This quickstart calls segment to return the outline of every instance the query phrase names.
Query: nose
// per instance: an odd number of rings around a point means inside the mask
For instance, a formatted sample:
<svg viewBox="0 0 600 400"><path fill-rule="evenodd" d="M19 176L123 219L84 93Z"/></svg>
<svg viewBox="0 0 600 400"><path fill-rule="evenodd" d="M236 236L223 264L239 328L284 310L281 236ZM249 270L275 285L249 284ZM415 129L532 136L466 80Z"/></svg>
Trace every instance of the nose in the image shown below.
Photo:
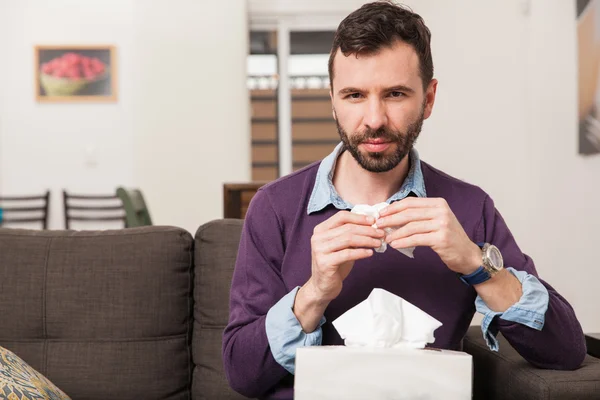
<svg viewBox="0 0 600 400"><path fill-rule="evenodd" d="M387 117L385 107L380 99L370 99L370 101L366 103L367 108L364 115L363 124L368 128L375 131L387 124Z"/></svg>

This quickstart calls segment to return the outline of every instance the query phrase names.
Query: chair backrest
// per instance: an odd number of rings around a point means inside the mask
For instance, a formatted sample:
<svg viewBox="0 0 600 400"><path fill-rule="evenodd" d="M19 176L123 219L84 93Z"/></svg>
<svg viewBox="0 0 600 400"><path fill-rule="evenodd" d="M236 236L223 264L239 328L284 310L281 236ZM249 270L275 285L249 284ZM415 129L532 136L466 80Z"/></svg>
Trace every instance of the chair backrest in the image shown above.
<svg viewBox="0 0 600 400"><path fill-rule="evenodd" d="M119 186L116 193L121 200L125 209L126 225L128 227L135 227L152 225L152 221L146 204L143 195L139 189L127 189Z"/></svg>
<svg viewBox="0 0 600 400"><path fill-rule="evenodd" d="M122 221L125 228L126 226L125 210L122 202L116 194L107 194L103 195L97 194L90 195L76 194L71 194L63 189L63 198L65 225L66 229L71 229L72 221Z"/></svg>
<svg viewBox="0 0 600 400"><path fill-rule="evenodd" d="M47 229L48 225L48 212L50 195L50 191L46 191L44 194L27 196L0 196L0 226L18 224L41 223L42 229Z"/></svg>
<svg viewBox="0 0 600 400"><path fill-rule="evenodd" d="M256 181L258 182L242 183L224 183L223 188L224 214L224 218L244 219L245 215L251 199L258 190L261 187L267 183L266 181Z"/></svg>

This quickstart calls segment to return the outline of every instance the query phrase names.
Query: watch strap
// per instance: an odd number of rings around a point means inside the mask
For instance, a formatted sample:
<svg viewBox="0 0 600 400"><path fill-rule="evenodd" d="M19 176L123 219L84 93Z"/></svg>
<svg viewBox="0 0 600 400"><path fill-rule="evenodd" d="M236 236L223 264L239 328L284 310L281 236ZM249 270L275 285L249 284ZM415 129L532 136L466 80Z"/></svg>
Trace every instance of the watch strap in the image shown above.
<svg viewBox="0 0 600 400"><path fill-rule="evenodd" d="M481 265L479 268L470 274L466 275L459 274L459 278L467 285L474 285L482 283L490 279L491 277L490 273Z"/></svg>

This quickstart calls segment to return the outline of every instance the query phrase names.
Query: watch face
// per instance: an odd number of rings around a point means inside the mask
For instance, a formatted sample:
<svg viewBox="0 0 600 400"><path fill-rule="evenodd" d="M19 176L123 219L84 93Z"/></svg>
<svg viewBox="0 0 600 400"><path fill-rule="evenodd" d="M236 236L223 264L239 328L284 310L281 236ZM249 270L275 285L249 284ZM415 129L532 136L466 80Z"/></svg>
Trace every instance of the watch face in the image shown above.
<svg viewBox="0 0 600 400"><path fill-rule="evenodd" d="M499 250L494 246L490 246L488 253L489 259L491 264L493 268L497 269L501 269L503 266L503 261L502 256Z"/></svg>

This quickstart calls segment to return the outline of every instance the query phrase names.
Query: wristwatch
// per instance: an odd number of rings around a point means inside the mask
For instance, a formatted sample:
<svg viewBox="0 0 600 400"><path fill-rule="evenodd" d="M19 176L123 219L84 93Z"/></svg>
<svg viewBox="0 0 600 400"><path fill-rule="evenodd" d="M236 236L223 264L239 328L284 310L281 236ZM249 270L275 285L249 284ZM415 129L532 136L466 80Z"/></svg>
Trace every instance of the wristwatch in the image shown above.
<svg viewBox="0 0 600 400"><path fill-rule="evenodd" d="M469 285L474 285L482 283L492 278L496 274L504 268L501 251L495 246L488 243L478 244L482 251L482 265L476 270L473 273L466 275L459 274L459 278L465 283Z"/></svg>

